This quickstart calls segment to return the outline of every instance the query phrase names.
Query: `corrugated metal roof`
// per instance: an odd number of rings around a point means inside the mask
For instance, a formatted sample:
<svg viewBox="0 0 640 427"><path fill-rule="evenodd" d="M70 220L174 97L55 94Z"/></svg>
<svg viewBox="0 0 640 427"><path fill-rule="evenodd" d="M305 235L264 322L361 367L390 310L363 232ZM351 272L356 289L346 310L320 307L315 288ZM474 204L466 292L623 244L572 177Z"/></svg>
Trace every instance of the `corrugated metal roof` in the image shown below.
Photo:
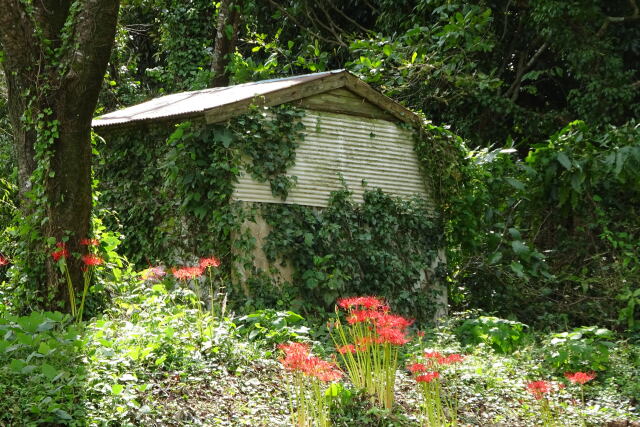
<svg viewBox="0 0 640 427"><path fill-rule="evenodd" d="M417 115L398 103L377 91L346 70L335 70L326 72L303 75L292 77L260 81L221 88L212 88L163 96L140 104L100 116L93 120L92 125L97 128L104 128L152 121L185 119L199 117L204 118L208 124L226 120L236 115L243 114L258 96L260 105L269 106L292 102L343 87L402 121L415 125L421 125L421 120Z"/></svg>
<svg viewBox="0 0 640 427"><path fill-rule="evenodd" d="M103 115L94 119L92 123L93 127L101 127L134 122L195 116L215 108L260 96L276 91L317 80L334 74L347 73L343 69L284 78L259 81L219 88L212 88L195 91L183 92L159 97L143 103Z"/></svg>

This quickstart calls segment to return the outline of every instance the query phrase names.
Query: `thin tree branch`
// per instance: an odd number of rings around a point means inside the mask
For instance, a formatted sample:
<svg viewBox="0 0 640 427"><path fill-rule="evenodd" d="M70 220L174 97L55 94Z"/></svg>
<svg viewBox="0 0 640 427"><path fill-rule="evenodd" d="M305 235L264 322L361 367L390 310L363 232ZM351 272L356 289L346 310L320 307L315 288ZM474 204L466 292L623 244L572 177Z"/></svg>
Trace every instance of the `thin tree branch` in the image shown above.
<svg viewBox="0 0 640 427"><path fill-rule="evenodd" d="M302 30L312 35L313 37L331 44L339 44L332 40L328 39L313 31L311 29L304 25L296 18L291 14L282 6L278 3L273 0L268 0L270 4L271 4L279 10L286 16L295 24Z"/></svg>
<svg viewBox="0 0 640 427"><path fill-rule="evenodd" d="M347 15L339 8L333 4L332 0L328 0L328 3L332 9L333 9L346 19L351 23L357 27L362 31L366 33L368 33L371 31L369 30Z"/></svg>
<svg viewBox="0 0 640 427"><path fill-rule="evenodd" d="M305 12L310 21L315 25L318 24L328 31L334 36L334 40L336 41L338 45L345 47L349 47L342 40L340 33L341 29L334 24L327 14L325 10L321 8L321 9L327 18L330 26L328 26L314 13L313 8L306 8ZM335 32L334 27L338 28L338 33ZM318 30L320 28L316 27Z"/></svg>
<svg viewBox="0 0 640 427"><path fill-rule="evenodd" d="M524 61L524 56L521 56L521 60L517 72L516 77L514 81L505 94L506 97L509 97L512 102L516 101L519 95L519 91L524 74L533 67L538 59L547 48L549 44L548 41L545 41L542 46L538 49L526 64L527 65L523 65Z"/></svg>
<svg viewBox="0 0 640 427"><path fill-rule="evenodd" d="M508 25L508 16L509 8L511 4L512 0L509 0L506 5L503 13L504 17L504 23L502 37L501 35L500 40L503 40L506 36Z"/></svg>
<svg viewBox="0 0 640 427"><path fill-rule="evenodd" d="M363 0L363 3L371 9L374 13L378 14L380 13L379 9L378 9L374 6L367 0Z"/></svg>
<svg viewBox="0 0 640 427"><path fill-rule="evenodd" d="M633 13L631 15L622 17L616 17L606 16L605 20L596 34L596 37L602 37L611 23L622 23L636 20L640 20L640 9L637 4L636 0L629 0L630 7L633 9Z"/></svg>

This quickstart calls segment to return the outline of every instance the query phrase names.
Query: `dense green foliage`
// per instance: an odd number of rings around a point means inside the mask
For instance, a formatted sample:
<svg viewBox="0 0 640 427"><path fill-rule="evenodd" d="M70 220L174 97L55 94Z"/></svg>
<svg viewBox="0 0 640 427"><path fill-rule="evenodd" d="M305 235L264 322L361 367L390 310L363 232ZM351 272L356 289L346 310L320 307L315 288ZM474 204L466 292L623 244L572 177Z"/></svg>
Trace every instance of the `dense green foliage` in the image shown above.
<svg viewBox="0 0 640 427"><path fill-rule="evenodd" d="M347 189L332 194L327 208L321 210L303 206L269 205L263 207L265 221L272 227L264 247L267 257L274 262L279 259L289 262L294 268L292 293L294 309L307 310L313 306L330 308L339 295L371 293L386 296L400 312L425 320L432 317L435 309L435 301L441 289L429 284L438 283L443 279L443 266L438 264L438 251L441 247L441 231L434 219L427 215L428 209L423 200L405 201L386 195L380 190L367 190L364 194L364 202L360 205L353 202ZM424 270L431 270L432 277L424 278Z"/></svg>

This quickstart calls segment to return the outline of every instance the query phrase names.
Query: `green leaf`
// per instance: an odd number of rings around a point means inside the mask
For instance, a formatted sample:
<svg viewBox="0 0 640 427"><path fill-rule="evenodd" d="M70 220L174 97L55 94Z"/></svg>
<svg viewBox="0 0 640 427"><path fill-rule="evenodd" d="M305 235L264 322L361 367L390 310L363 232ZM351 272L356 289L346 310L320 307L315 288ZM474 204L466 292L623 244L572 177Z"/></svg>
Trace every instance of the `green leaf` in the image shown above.
<svg viewBox="0 0 640 427"><path fill-rule="evenodd" d="M386 56L390 56L393 52L393 49L391 45L387 44L383 46L383 52Z"/></svg>
<svg viewBox="0 0 640 427"><path fill-rule="evenodd" d="M510 185L516 189L520 190L524 190L525 189L525 185L520 181L514 178L508 177L505 178L505 179L509 185Z"/></svg>
<svg viewBox="0 0 640 427"><path fill-rule="evenodd" d="M515 240L511 242L511 244L512 248L515 253L520 256L521 255L529 254L530 250L526 244L519 240Z"/></svg>
<svg viewBox="0 0 640 427"><path fill-rule="evenodd" d="M524 275L524 267L518 262L515 261L510 264L510 269L520 277L523 277Z"/></svg>
<svg viewBox="0 0 640 427"><path fill-rule="evenodd" d="M564 169L570 170L572 166L572 162L566 154L562 152L561 152L557 154L557 159L560 164L566 168Z"/></svg>
<svg viewBox="0 0 640 427"><path fill-rule="evenodd" d="M59 372L56 368L51 365L44 363L41 368L42 374L46 377L51 381L53 378L57 376Z"/></svg>
<svg viewBox="0 0 640 427"><path fill-rule="evenodd" d="M112 396L113 395L119 395L124 390L124 386L120 384L112 384L111 389Z"/></svg>
<svg viewBox="0 0 640 427"><path fill-rule="evenodd" d="M26 362L23 361L19 359L12 359L12 360L9 365L10 369L15 372L21 372L23 368L27 365Z"/></svg>
<svg viewBox="0 0 640 427"><path fill-rule="evenodd" d="M38 349L38 353L43 354L41 355L46 355L50 352L51 348L44 342L41 342Z"/></svg>
<svg viewBox="0 0 640 427"><path fill-rule="evenodd" d="M71 415L67 412L61 409L56 409L55 411L54 409L54 414L59 418L65 420L72 420L72 419Z"/></svg>
<svg viewBox="0 0 640 427"><path fill-rule="evenodd" d="M498 262L502 259L503 255L501 252L496 252L490 256L489 261L490 264L494 264Z"/></svg>

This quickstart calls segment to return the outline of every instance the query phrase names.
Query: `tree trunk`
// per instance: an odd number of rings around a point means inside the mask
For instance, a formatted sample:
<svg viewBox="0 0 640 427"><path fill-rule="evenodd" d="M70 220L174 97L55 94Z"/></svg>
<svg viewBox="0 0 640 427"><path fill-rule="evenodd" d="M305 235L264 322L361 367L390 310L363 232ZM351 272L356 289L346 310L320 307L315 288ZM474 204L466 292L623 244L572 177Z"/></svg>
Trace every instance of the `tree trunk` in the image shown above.
<svg viewBox="0 0 640 427"><path fill-rule="evenodd" d="M0 42L5 56L3 67L7 79L9 114L13 129L22 210L25 217L36 227L40 237L30 242L28 250L23 256L27 270L35 271L46 258L46 278L36 281L36 292L45 297L44 304L50 308L69 307L67 287L49 253L53 249L44 243L48 237L58 242L68 238L67 248L71 254L81 254L87 250L79 245L79 240L88 236L92 203L91 186L91 121L114 39L120 0L83 0L75 3L69 0L40 0L27 6L20 0L0 0ZM71 255L68 259L69 272L75 287L79 291L83 281L82 263L79 257Z"/></svg>
<svg viewBox="0 0 640 427"><path fill-rule="evenodd" d="M229 76L226 70L231 55L235 49L240 18L239 8L236 2L229 0L222 0L219 7L218 15L216 36L211 67L212 79L211 77L210 87L222 87L229 85Z"/></svg>

